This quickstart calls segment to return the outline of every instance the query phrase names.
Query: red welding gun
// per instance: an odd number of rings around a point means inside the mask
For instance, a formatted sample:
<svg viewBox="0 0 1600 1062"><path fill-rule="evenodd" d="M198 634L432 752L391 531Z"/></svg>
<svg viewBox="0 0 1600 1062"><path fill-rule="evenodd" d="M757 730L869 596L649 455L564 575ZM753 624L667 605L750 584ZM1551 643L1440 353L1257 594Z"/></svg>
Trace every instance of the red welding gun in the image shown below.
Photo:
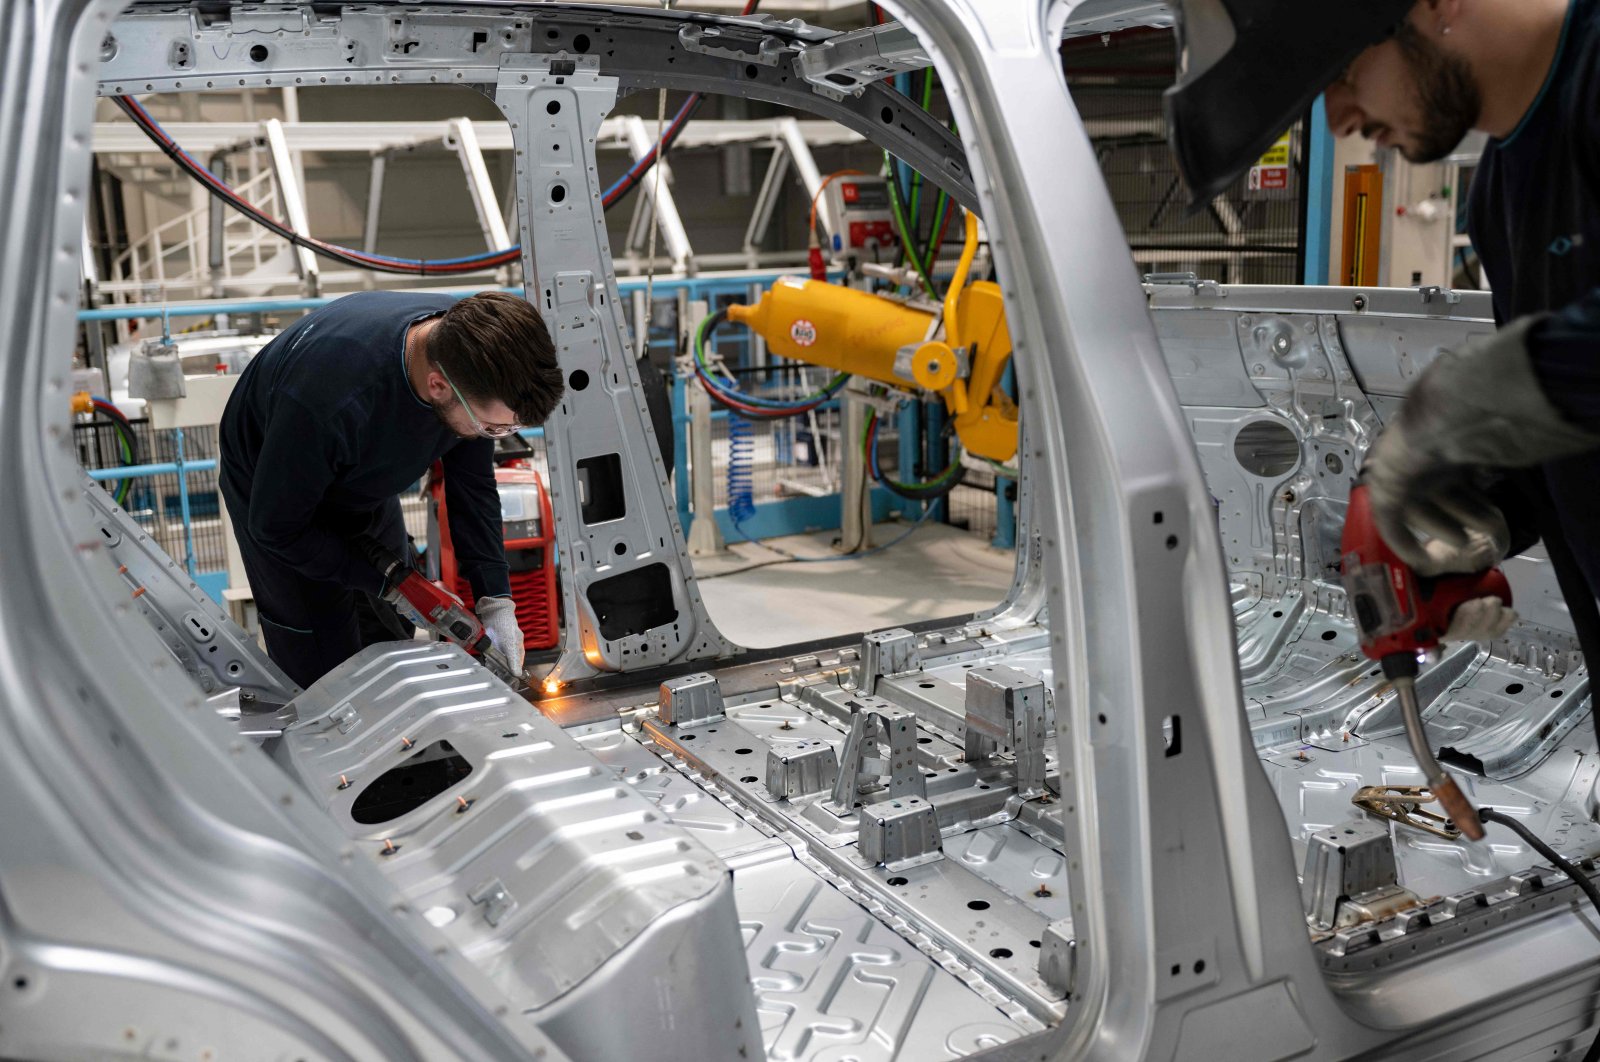
<svg viewBox="0 0 1600 1062"><path fill-rule="evenodd" d="M498 677L509 682L514 679L504 658L495 650L483 624L455 595L437 585L374 539L364 536L357 539L357 546L385 579L385 599L398 607L404 602L424 622L427 629L482 659Z"/></svg>
<svg viewBox="0 0 1600 1062"><path fill-rule="evenodd" d="M1484 572L1427 578L1418 576L1384 541L1373 518L1367 486L1359 484L1352 489L1341 541L1342 577L1356 623L1363 654L1379 663L1396 690L1412 751L1427 778L1430 789L1463 834L1473 841L1484 836L1477 812L1451 776L1436 762L1423 727L1415 688L1419 652L1438 646L1458 607L1467 602L1493 596L1509 607L1512 599L1509 581L1497 567Z"/></svg>

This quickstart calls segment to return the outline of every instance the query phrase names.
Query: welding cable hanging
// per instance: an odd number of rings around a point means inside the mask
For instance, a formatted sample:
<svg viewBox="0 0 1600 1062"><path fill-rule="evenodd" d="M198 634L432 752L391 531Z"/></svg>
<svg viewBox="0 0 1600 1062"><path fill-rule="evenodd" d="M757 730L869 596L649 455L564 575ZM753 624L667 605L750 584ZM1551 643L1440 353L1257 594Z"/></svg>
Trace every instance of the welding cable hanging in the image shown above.
<svg viewBox="0 0 1600 1062"><path fill-rule="evenodd" d="M919 277L928 296L936 299L938 295L928 265L924 263L922 256L917 250L907 219L898 184L893 157L886 149L883 154L885 167L888 173L887 186L891 209L904 253Z"/></svg>
<svg viewBox="0 0 1600 1062"><path fill-rule="evenodd" d="M443 259L411 259L369 253L302 234L251 204L178 145L138 101L130 96L114 96L113 101L158 148L185 173L205 187L208 192L255 223L292 244L342 264L377 272L408 275L456 275L498 268L516 262L521 256L521 244L474 255ZM700 107L704 97L701 93L691 93L655 145L602 194L602 207L608 210L622 200L672 145ZM749 0L740 15L753 14L759 5L759 0Z"/></svg>
<svg viewBox="0 0 1600 1062"><path fill-rule="evenodd" d="M415 275L451 275L499 267L516 261L520 255L520 246L483 254L450 259L405 259L366 253L301 234L263 212L214 175L179 146L136 100L128 96L117 96L112 99L162 152L192 178L202 184L212 195L253 221L294 245L347 265L379 272Z"/></svg>
<svg viewBox="0 0 1600 1062"><path fill-rule="evenodd" d="M895 212L901 241L896 264L909 260L930 285L939 249L942 245L954 212L954 202L941 186L932 213L931 225L926 243L921 238L921 194L924 177L920 171L911 170L909 195L900 187L902 162L885 152L890 192L901 200L902 207ZM918 104L923 111L931 113L935 71L930 67L924 71Z"/></svg>
<svg viewBox="0 0 1600 1062"><path fill-rule="evenodd" d="M696 374L711 397L727 409L758 419L777 419L799 415L811 411L833 398L849 379L849 373L839 373L819 391L795 400L776 400L749 394L738 389L732 377L727 375L725 384L714 377L705 349L707 340L713 331L728 319L724 309L707 316L696 329L692 341L692 352Z"/></svg>
<svg viewBox="0 0 1600 1062"><path fill-rule="evenodd" d="M138 440L131 423L118 407L104 397L92 395L87 397L90 409L109 420L118 443L122 467L129 467L138 464ZM115 489L112 493L114 500L120 505L125 505L132 486L131 478L117 480ZM74 410L80 410L80 405L75 401Z"/></svg>
<svg viewBox="0 0 1600 1062"><path fill-rule="evenodd" d="M257 208L186 152L133 97L121 95L112 99L164 154L214 196L249 219L292 244L346 265L378 272L412 275L453 275L497 268L514 263L521 255L520 243L503 250L447 259L407 259L368 253L301 234ZM621 201L650 169L660 155L662 145L671 146L696 111L703 97L693 93L666 128L661 144L657 144L604 193L601 203L606 210Z"/></svg>

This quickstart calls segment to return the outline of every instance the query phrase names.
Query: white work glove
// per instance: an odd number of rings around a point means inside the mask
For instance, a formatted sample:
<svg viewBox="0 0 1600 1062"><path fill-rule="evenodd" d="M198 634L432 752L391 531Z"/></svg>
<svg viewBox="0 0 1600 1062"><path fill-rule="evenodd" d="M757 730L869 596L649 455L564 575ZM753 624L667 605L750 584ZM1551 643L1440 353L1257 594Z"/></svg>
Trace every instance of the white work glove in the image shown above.
<svg viewBox="0 0 1600 1062"><path fill-rule="evenodd" d="M515 604L511 598L500 596L483 597L477 601L475 610L496 650L505 658L513 675L522 676L525 660L524 637L517 622Z"/></svg>
<svg viewBox="0 0 1600 1062"><path fill-rule="evenodd" d="M1479 469L1527 467L1600 447L1600 436L1569 423L1543 393L1527 348L1527 337L1539 320L1525 317L1494 334L1472 340L1457 351L1444 351L1413 385L1402 408L1374 444L1364 464L1361 477L1368 486L1374 519L1386 543L1420 575L1483 570L1503 557L1510 538L1503 515L1484 496L1474 479Z"/></svg>
<svg viewBox="0 0 1600 1062"><path fill-rule="evenodd" d="M1421 545L1429 563L1413 569L1420 575L1428 577L1450 574L1473 574L1486 571L1499 563L1504 557L1507 548L1506 539L1497 539L1494 534L1481 528L1464 525L1465 546L1454 546L1439 538L1430 539Z"/></svg>
<svg viewBox="0 0 1600 1062"><path fill-rule="evenodd" d="M1503 636L1518 618L1517 613L1497 597L1487 597L1467 601L1457 607L1451 618L1449 627L1442 637L1443 642L1472 641L1486 643Z"/></svg>

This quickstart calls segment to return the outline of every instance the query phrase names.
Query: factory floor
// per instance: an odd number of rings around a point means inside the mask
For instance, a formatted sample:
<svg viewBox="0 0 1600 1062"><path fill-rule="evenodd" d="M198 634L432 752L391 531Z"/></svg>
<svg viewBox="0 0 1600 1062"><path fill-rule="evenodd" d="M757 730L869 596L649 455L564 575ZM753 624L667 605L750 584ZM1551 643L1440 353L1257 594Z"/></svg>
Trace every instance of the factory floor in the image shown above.
<svg viewBox="0 0 1600 1062"><path fill-rule="evenodd" d="M817 563L791 562L772 548L804 558L838 557L831 547L836 531L769 539L762 543L736 543L724 554L694 559L702 597L710 616L725 636L751 648L773 647L974 612L994 606L1004 597L1012 578L1014 552L998 550L968 531L930 522L893 547L868 556ZM888 543L905 532L907 524L889 522L874 527L873 545Z"/></svg>

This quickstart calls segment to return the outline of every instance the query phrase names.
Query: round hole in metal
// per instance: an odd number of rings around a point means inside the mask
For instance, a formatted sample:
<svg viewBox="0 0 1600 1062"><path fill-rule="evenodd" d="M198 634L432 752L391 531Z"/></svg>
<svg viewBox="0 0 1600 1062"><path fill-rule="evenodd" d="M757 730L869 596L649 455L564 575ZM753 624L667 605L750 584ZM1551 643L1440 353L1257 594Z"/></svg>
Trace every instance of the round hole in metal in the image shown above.
<svg viewBox="0 0 1600 1062"><path fill-rule="evenodd" d="M1233 450L1236 461L1250 474L1263 478L1279 478L1293 471L1300 464L1300 442L1292 429L1277 420L1256 420L1242 427L1235 437Z"/></svg>

